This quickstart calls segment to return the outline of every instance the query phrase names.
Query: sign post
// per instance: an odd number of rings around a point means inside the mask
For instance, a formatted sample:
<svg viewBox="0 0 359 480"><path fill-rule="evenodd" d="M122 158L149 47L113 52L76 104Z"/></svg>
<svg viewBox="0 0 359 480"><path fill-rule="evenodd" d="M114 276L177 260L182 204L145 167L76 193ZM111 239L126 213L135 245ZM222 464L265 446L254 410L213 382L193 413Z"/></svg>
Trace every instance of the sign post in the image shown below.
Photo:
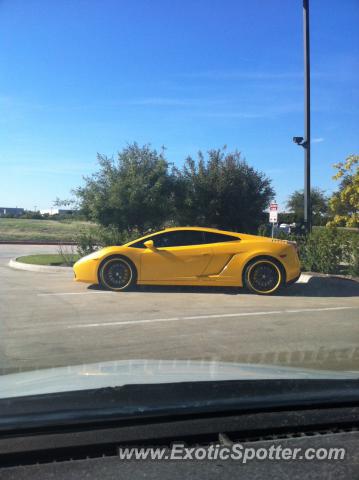
<svg viewBox="0 0 359 480"><path fill-rule="evenodd" d="M278 205L276 202L272 202L270 205L269 210L269 222L272 223L272 239L274 236L274 226L278 221Z"/></svg>

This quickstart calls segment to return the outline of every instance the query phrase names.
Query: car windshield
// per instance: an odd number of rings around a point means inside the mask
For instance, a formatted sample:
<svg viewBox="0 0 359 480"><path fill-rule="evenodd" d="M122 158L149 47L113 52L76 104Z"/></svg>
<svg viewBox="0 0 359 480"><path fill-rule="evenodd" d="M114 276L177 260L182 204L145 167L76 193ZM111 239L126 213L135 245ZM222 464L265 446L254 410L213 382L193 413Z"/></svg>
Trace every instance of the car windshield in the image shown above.
<svg viewBox="0 0 359 480"><path fill-rule="evenodd" d="M357 378L359 370L359 28L359 3L312 0L309 12L302 0L216 0L212 1L170 0L101 0L64 2L5 0L0 3L0 100L1 106L0 183L0 398L137 384L285 378Z"/></svg>

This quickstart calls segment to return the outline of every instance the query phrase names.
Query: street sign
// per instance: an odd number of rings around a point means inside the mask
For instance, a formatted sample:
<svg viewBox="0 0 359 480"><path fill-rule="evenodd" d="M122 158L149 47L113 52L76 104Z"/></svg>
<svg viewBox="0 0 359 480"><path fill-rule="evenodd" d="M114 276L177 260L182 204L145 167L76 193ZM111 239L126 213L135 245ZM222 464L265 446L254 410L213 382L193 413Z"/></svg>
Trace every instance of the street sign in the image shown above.
<svg viewBox="0 0 359 480"><path fill-rule="evenodd" d="M272 223L277 223L278 221L278 204L276 203L271 203L269 209L269 222Z"/></svg>

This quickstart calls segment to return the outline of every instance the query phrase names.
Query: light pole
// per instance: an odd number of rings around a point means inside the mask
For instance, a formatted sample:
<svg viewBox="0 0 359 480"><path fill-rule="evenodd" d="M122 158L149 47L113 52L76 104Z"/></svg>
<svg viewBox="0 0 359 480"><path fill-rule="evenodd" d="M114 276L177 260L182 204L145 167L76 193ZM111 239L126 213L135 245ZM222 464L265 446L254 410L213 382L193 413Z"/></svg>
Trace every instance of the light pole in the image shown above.
<svg viewBox="0 0 359 480"><path fill-rule="evenodd" d="M310 162L311 145L310 118L310 45L309 22L309 0L303 0L303 30L304 52L304 133L305 137L293 137L293 141L304 148L304 222L307 233L311 233L312 225L311 192L311 180L310 175L311 171Z"/></svg>

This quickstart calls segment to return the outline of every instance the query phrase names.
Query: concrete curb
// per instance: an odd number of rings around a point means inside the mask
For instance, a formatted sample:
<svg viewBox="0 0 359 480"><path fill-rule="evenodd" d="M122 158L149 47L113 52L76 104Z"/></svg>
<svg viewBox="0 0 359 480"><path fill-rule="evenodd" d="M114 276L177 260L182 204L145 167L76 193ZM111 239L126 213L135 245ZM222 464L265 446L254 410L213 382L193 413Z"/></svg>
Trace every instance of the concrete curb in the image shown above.
<svg viewBox="0 0 359 480"><path fill-rule="evenodd" d="M28 240L30 241L24 240L19 241L15 240L0 240L0 245L45 245L68 246L72 246L77 244L75 242L71 242L63 241L65 242L57 241L34 241Z"/></svg>
<svg viewBox="0 0 359 480"><path fill-rule="evenodd" d="M61 267L51 266L37 265L29 264L18 262L16 258L14 258L9 260L8 266L14 269L29 271L43 273L60 273L73 276L73 271L72 267Z"/></svg>

